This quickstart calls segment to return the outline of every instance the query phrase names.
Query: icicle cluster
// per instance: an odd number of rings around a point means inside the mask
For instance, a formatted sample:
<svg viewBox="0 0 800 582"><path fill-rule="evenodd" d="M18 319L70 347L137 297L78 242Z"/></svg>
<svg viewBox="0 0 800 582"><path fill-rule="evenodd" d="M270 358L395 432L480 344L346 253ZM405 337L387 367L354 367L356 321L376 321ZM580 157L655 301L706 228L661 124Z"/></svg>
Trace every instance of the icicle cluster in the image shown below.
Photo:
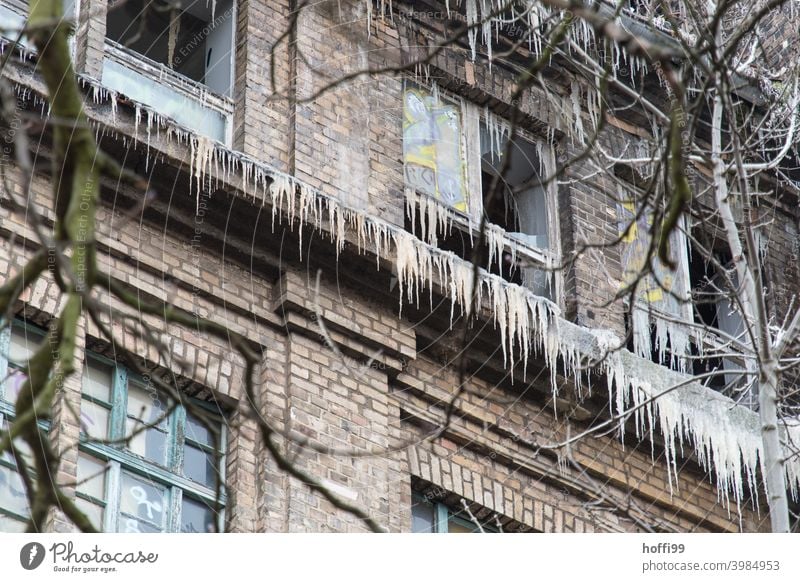
<svg viewBox="0 0 800 582"><path fill-rule="evenodd" d="M743 499L745 484L752 486L762 460L759 422L756 413L686 377L619 348L619 340L609 332L585 329L563 319L556 304L478 268L477 280L471 263L440 249L385 221L343 204L329 196L246 155L177 127L142 106L136 108L136 134L144 111L147 116L147 141L154 128L168 140L177 138L190 145L192 183L198 190L229 182L238 174L244 194L272 207L273 227L285 219L291 229L304 223L328 233L338 252L349 242L361 252L374 252L379 269L381 258L394 260L399 284L401 308L404 302L420 303L420 296L426 287L432 302L434 287L451 300L451 323L456 314L473 317L473 295L479 312L487 309L500 335L505 363L511 369L534 354L542 355L551 372L552 390L557 393L556 372L559 362L565 376L574 377L580 391L583 380L578 366L593 362L595 372L605 375L612 413L621 416L621 426L632 407L638 437L658 431L663 436L672 484L675 480L679 450L686 444L693 446L700 464L715 475L721 498L727 500L731 494L738 507ZM800 460L790 456L785 466L791 492L796 498L800 475ZM449 223L438 210L425 210L427 233ZM800 424L782 427L790 441L800 442ZM496 233L489 236L495 255L500 244ZM94 85L95 81L84 77L84 84Z"/></svg>

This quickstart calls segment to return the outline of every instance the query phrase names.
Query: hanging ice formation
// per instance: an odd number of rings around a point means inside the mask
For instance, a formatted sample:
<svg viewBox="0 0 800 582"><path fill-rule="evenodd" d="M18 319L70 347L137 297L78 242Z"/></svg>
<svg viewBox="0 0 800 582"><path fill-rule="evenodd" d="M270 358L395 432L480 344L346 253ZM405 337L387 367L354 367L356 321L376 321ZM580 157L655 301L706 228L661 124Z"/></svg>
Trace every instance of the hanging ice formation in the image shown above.
<svg viewBox="0 0 800 582"><path fill-rule="evenodd" d="M480 269L474 292L479 313L488 312L500 335L505 363L510 369L522 363L523 372L530 356L540 355L550 371L552 388L557 393L556 371L574 379L579 389L591 390L589 374L579 369L592 362L594 373L605 378L612 413L623 418L634 417L637 438L647 433L652 438L658 428L663 438L671 485L676 484L677 460L685 445L692 445L701 466L715 476L720 498L727 501L731 495L738 508L745 495L745 485L753 486L758 469L764 470L758 414L680 374L619 348L620 340L609 332L590 330L563 319L557 305L519 286ZM147 140L154 128L165 142L176 140L190 146L191 183L199 196L201 189L213 190L221 183L239 187L246 196L272 208L272 226L285 220L291 230L302 223L326 233L339 253L348 243L361 252L373 252L379 269L383 260L395 263L400 291L400 301L419 304L426 287L432 302L434 290L451 299L451 321L457 314L472 317L473 271L471 263L438 248L392 224L354 208L347 207L330 196L251 157L174 125L172 121L139 105L135 118L137 134L143 110L148 115ZM788 454L785 469L791 494L796 500L800 476L800 460ZM800 442L800 423L782 427L788 442ZM432 219L438 225L449 224L440 213L427 210L426 229L430 238ZM99 87L99 81L84 77L83 86ZM496 251L501 243L496 239L490 243ZM105 96L98 87L96 98Z"/></svg>

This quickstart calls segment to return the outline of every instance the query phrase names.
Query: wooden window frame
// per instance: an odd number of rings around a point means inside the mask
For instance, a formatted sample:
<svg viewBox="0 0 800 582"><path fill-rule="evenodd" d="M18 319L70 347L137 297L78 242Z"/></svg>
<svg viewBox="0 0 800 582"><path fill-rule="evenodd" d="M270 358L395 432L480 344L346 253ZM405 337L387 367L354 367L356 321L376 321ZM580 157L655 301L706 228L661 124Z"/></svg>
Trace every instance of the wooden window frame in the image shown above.
<svg viewBox="0 0 800 582"><path fill-rule="evenodd" d="M183 448L186 443L196 446L186 435L186 409L179 404L166 420L168 424L166 464L162 465L128 450L125 443L115 442L125 438L127 430L128 385L133 381L146 384L145 380L130 371L124 366L104 356L87 352L86 365L90 359L110 368L112 381L110 389L111 402L108 437L109 443L91 442L82 429L81 434L80 452L106 465L104 499L100 499L78 492L77 498L104 508L103 531L112 532L122 531L121 498L123 473L147 480L167 490L165 497L167 504L163 526L163 532L181 532L181 506L184 495L191 499L205 503L218 517L218 529L222 532L227 504L225 465L227 438L223 417L218 410L202 401L193 400L193 404L208 409L212 414L220 416L220 449L219 478L222 485L219 498L215 489L194 481L182 474ZM81 392L82 401L96 402L96 399Z"/></svg>

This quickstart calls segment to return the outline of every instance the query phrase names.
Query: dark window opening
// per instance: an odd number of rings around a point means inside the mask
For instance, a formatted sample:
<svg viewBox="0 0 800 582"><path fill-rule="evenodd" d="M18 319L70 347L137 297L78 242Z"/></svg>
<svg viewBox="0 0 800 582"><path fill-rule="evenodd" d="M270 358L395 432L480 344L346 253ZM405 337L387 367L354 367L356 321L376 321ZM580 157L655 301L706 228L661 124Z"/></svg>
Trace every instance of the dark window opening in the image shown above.
<svg viewBox="0 0 800 582"><path fill-rule="evenodd" d="M233 45L233 13L231 2L218 1L212 16L212 3L205 0L129 0L109 7L107 19L107 34L108 38L193 80L204 84L217 93L229 95L231 82L231 53Z"/></svg>
<svg viewBox="0 0 800 582"><path fill-rule="evenodd" d="M478 235L474 234L472 240L468 232L458 227L454 224L448 233L438 232L436 248L451 252L465 261L472 263L473 259L473 250L478 241ZM484 244L481 249L478 256L478 265L491 273L499 276L511 283L522 284L522 278L521 269L516 266L511 259L511 254L506 251L502 252L501 264L497 266L497 261L492 261L490 266L488 245ZM412 229L412 220L407 214L405 218L405 230L421 239L424 239L420 225L421 218L419 209L415 208L415 216Z"/></svg>
<svg viewBox="0 0 800 582"><path fill-rule="evenodd" d="M705 325L713 330L718 330L726 334L718 340L723 344L728 343L727 336L739 339L743 338L744 330L743 318L733 302L728 298L731 292L725 278L712 261L707 261L697 249L692 248L690 259L690 277L696 321ZM744 379L741 373L742 365L731 358L710 356L693 359L693 374L698 375L714 371L723 372L703 380L706 385L752 408L756 406L756 394L752 393L740 400ZM723 251L716 251L714 257L717 263L727 269L731 262L730 254ZM693 343L692 355L696 356L700 352ZM729 278L736 284L735 274L729 273ZM729 352L737 348L731 347L724 350Z"/></svg>
<svg viewBox="0 0 800 582"><path fill-rule="evenodd" d="M548 213L548 201L545 187L541 181L541 161L535 144L517 135L508 147L508 135L498 135L499 130L490 131L489 126L483 122L480 129L481 155L481 184L483 208L488 221L504 229L509 236L531 247L545 249L549 248ZM531 266L509 264L508 269L524 285L540 296L551 297L550 278L541 270ZM506 149L510 159L505 163ZM506 259L511 262L510 254Z"/></svg>

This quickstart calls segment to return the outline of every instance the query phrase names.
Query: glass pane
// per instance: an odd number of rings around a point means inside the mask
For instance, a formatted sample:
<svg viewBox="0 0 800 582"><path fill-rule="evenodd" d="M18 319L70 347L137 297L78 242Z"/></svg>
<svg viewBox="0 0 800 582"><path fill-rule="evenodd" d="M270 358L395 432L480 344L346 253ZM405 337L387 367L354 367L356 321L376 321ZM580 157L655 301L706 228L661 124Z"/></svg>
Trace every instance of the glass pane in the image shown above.
<svg viewBox="0 0 800 582"><path fill-rule="evenodd" d="M128 388L128 395L127 412L128 416L139 420L145 423L153 423L163 416L165 408L155 389L149 389L138 382L133 381L129 381ZM166 421L162 420L158 423L162 428L166 428Z"/></svg>
<svg viewBox="0 0 800 582"><path fill-rule="evenodd" d="M213 447L214 443L213 434L198 419L191 415L187 414L186 421L185 434L186 438L190 439L198 443Z"/></svg>
<svg viewBox="0 0 800 582"><path fill-rule="evenodd" d="M110 410L102 406L95 403L84 400L81 403L81 422L88 435L93 438L100 439L107 439L108 435L109 427Z"/></svg>
<svg viewBox="0 0 800 582"><path fill-rule="evenodd" d="M475 524L467 522L466 520L456 519L452 517L448 521L448 533L475 533L480 531Z"/></svg>
<svg viewBox="0 0 800 582"><path fill-rule="evenodd" d="M210 533L215 531L215 512L204 503L190 499L184 496L182 503L181 516L181 533Z"/></svg>
<svg viewBox="0 0 800 582"><path fill-rule="evenodd" d="M462 139L461 112L456 104L442 100L425 90L418 88L407 88L404 93L403 145L405 180L407 186L436 198L458 210L467 211L467 200L465 184L465 160Z"/></svg>
<svg viewBox="0 0 800 582"><path fill-rule="evenodd" d="M132 419L128 419L126 425L126 436L130 437L128 441L128 449L133 453L153 461L162 465L166 463L167 443L167 437L166 433L154 428L142 429L143 424Z"/></svg>
<svg viewBox="0 0 800 582"><path fill-rule="evenodd" d="M165 409L155 389L148 389L137 381L129 381L127 411L129 417L126 423L126 435L130 436L137 432L129 441L128 448L136 454L162 464L166 463L167 443L167 421L163 417ZM150 428L142 430L142 424L154 424L160 428Z"/></svg>
<svg viewBox="0 0 800 582"><path fill-rule="evenodd" d="M0 466L0 507L16 514L25 516L28 515L28 505L27 496L21 478L18 473L14 470L4 466Z"/></svg>
<svg viewBox="0 0 800 582"><path fill-rule="evenodd" d="M8 376L3 384L2 391L2 396L4 400L10 403L15 403L19 393L27 377L25 373L22 370L9 368Z"/></svg>
<svg viewBox="0 0 800 582"><path fill-rule="evenodd" d="M9 346L8 359L15 363L21 363L27 361L33 354L37 346L42 341L40 336L20 327L12 327Z"/></svg>
<svg viewBox="0 0 800 582"><path fill-rule="evenodd" d="M22 455L29 466L32 466L33 461L30 446L21 438L15 438L14 444L18 452ZM13 466L16 466L15 458L10 450L5 450L0 457L0 458ZM4 419L0 422L0 430L8 431L8 421Z"/></svg>
<svg viewBox="0 0 800 582"><path fill-rule="evenodd" d="M0 533L24 533L26 526L26 522L14 519L4 515L0 515Z"/></svg>
<svg viewBox="0 0 800 582"><path fill-rule="evenodd" d="M215 466L213 454L204 451L186 444L184 447L184 475L190 479L211 488L215 487L218 476L218 472Z"/></svg>
<svg viewBox="0 0 800 582"><path fill-rule="evenodd" d="M433 504L428 503L415 499L415 500L412 506L412 533L432 533L434 530L434 508Z"/></svg>
<svg viewBox="0 0 800 582"><path fill-rule="evenodd" d="M102 531L103 529L104 508L81 498L76 498L76 504L78 507L86 516L97 530Z"/></svg>
<svg viewBox="0 0 800 582"><path fill-rule="evenodd" d="M88 359L88 363L84 368L82 383L82 392L105 402L111 402L111 391L113 384L113 378L112 374L113 368L92 359Z"/></svg>
<svg viewBox="0 0 800 582"><path fill-rule="evenodd" d="M121 533L159 533L163 531L163 529L133 518L121 515L117 531Z"/></svg>
<svg viewBox="0 0 800 582"><path fill-rule="evenodd" d="M127 473L122 473L122 486L120 506L121 511L131 517L136 517L140 521L145 520L157 528L163 528L166 509L166 488ZM120 520L121 527L125 521L123 515ZM124 528L119 531L128 531Z"/></svg>
<svg viewBox="0 0 800 582"><path fill-rule="evenodd" d="M77 491L98 500L105 500L105 463L88 455L81 453L78 458L77 477L78 484Z"/></svg>

